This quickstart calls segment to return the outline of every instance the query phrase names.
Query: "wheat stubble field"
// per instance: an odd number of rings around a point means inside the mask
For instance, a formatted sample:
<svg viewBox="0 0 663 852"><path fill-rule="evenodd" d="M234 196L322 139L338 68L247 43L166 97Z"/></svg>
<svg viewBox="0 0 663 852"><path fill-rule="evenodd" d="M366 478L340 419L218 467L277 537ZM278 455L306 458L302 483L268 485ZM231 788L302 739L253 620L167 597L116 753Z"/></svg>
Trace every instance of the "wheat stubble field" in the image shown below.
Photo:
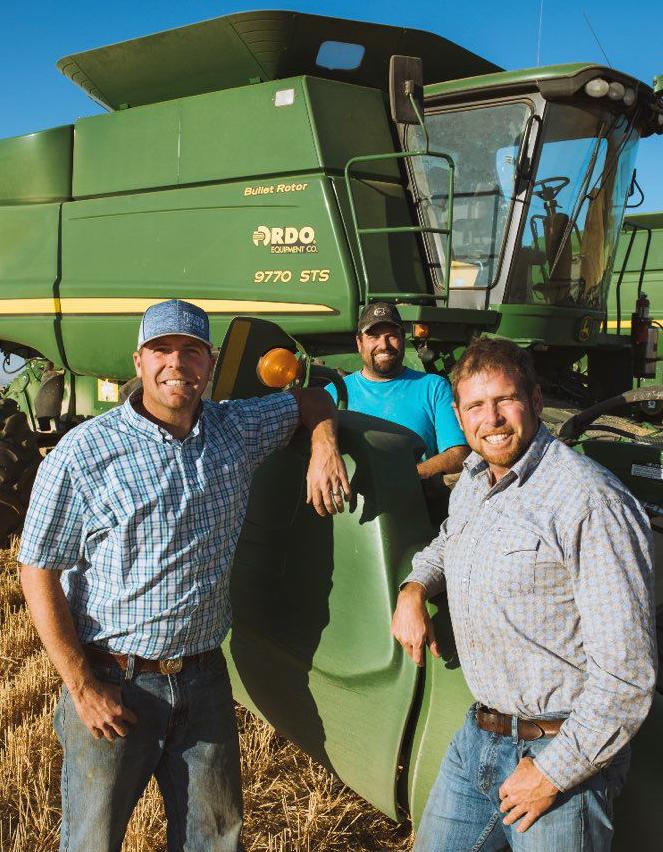
<svg viewBox="0 0 663 852"><path fill-rule="evenodd" d="M17 541L10 550L0 551L0 783L0 852L54 852L58 847L60 749L50 724L60 682L49 662L32 627L21 595L16 564ZM248 852L405 852L411 845L408 826L396 826L269 727L238 707L245 804L244 843ZM124 845L124 852L165 852L165 826L160 794L152 781L134 814Z"/></svg>

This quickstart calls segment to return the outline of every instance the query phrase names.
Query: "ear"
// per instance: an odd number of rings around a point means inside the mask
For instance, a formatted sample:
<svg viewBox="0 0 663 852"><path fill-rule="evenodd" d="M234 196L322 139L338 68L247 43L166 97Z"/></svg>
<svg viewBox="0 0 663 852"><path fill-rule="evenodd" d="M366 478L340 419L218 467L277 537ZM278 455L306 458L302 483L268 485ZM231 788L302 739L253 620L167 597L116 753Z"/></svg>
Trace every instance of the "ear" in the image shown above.
<svg viewBox="0 0 663 852"><path fill-rule="evenodd" d="M357 351L360 352L361 350L361 335L357 333L356 337L356 341Z"/></svg>
<svg viewBox="0 0 663 852"><path fill-rule="evenodd" d="M455 414L458 423L462 431L463 427L463 426L460 414L459 409L455 401L453 402L452 403L452 408Z"/></svg>
<svg viewBox="0 0 663 852"><path fill-rule="evenodd" d="M134 367L138 378L141 378L141 357L140 352L134 352L133 357Z"/></svg>
<svg viewBox="0 0 663 852"><path fill-rule="evenodd" d="M536 385L533 392L532 397L532 402L534 410L537 416L540 417L542 413L544 405L543 400L542 392L540 386Z"/></svg>

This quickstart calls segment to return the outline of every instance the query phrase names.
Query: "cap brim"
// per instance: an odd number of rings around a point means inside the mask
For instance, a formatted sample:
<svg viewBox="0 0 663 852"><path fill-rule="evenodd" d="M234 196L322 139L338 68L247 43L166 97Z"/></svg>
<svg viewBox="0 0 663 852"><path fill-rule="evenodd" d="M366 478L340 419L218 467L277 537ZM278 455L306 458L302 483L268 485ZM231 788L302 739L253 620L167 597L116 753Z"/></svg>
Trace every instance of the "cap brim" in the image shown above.
<svg viewBox="0 0 663 852"><path fill-rule="evenodd" d="M404 328L403 323L399 323L398 321L381 319L377 319L357 329L361 333L362 333L377 325L384 324L391 325L397 328L402 329Z"/></svg>
<svg viewBox="0 0 663 852"><path fill-rule="evenodd" d="M148 338L140 343L138 347L138 351L148 343L166 336L182 336L191 338L199 341L206 345L209 349L211 351L213 347L211 342L200 337L189 333L178 331L166 331Z"/></svg>

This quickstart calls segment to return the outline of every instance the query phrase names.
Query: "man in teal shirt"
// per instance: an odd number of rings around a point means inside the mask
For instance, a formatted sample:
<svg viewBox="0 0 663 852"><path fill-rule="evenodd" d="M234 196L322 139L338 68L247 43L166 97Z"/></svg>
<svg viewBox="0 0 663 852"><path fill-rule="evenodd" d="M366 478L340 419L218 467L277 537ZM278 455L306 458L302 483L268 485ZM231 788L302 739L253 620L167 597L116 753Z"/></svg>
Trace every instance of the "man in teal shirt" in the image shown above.
<svg viewBox="0 0 663 852"><path fill-rule="evenodd" d="M417 467L420 478L425 480L433 477L461 472L464 459L469 453L469 448L452 408L452 393L448 381L439 375L412 370L403 366L404 348L404 335L403 322L397 309L392 303L376 302L366 306L360 315L357 333L357 347L363 363L362 369L344 378L348 396L348 409L379 417L409 428L420 436L425 444L426 450ZM333 385L327 385L326 390L336 400L338 395Z"/></svg>

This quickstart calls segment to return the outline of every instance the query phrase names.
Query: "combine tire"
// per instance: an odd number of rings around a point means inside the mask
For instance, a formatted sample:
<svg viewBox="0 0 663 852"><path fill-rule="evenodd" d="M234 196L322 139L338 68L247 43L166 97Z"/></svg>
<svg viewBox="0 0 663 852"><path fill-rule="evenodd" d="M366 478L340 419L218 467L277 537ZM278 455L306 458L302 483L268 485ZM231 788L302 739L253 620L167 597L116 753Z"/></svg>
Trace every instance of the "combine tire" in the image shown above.
<svg viewBox="0 0 663 852"><path fill-rule="evenodd" d="M6 547L11 534L20 532L26 512L33 483L41 458L37 444L24 414L20 412L15 400L5 398L0 400L0 547Z"/></svg>

